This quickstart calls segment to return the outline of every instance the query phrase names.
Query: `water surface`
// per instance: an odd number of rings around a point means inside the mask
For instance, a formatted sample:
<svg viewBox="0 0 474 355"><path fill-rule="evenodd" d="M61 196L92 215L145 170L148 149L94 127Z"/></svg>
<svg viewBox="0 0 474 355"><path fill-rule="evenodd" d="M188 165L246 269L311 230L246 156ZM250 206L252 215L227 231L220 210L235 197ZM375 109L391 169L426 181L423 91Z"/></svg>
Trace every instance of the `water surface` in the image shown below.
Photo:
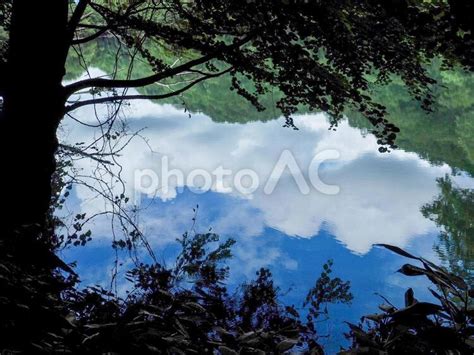
<svg viewBox="0 0 474 355"><path fill-rule="evenodd" d="M351 306L341 305L331 307L331 319L321 325L323 331L331 335L326 341L327 348L334 352L343 342L344 320L356 322L363 314L373 313L382 299L374 293L379 293L399 304L403 303L403 294L407 287L413 287L419 298L429 297L424 279L408 279L395 272L406 260L385 250L372 247L376 243L386 243L398 246L435 261L439 259L433 249L441 229L419 211L440 193L437 179L449 174L457 187L473 188L474 181L468 174L443 163L433 164L416 153L399 149L387 154L379 154L376 139L365 130L352 127L346 119L336 131L328 130L329 124L324 114L303 114L295 116L296 131L282 127L284 119L235 123L217 122L204 113L194 113L190 116L180 107L138 100L122 111L130 131L140 131L141 136L134 139L119 153L120 173L132 202L140 202L139 223L160 260L170 264L176 252L175 239L192 226L192 219L196 217L195 230L204 232L211 228L224 239L230 237L237 240L232 261L230 281L234 285L253 277L260 267L270 267L286 302L299 306L307 291L318 277L324 262L333 258L335 274L343 279L350 280L355 298ZM170 169L177 169L187 176L198 168L210 173L220 166L235 172L250 168L259 177L260 185L251 195L229 190L221 186L233 187L233 175L214 181L209 190L201 191L199 178L191 183L170 180L167 192L161 186L152 192L135 185L136 172L145 169L161 174L163 156L168 160ZM93 240L86 249L73 248L63 252L68 260L76 260L83 284L108 284L115 256L110 247L111 237L109 218L99 217L93 223ZM262 190L283 151L291 152L310 188L308 193L302 192L287 169L270 195ZM67 204L70 211L92 214L103 210L107 204L86 186L76 186ZM337 194L327 194L309 185L308 169L314 156L326 151L338 151L339 158L324 161L320 167L320 177L325 184L337 186L339 190ZM98 135L97 129L78 124L72 120L66 120L62 128L63 142L90 142ZM98 113L91 108L83 108L74 116L92 125L105 108L100 108ZM75 167L85 176L97 174L95 163L88 160L78 160ZM124 256L121 271L131 265ZM118 285L123 291L127 286L124 280ZM246 118L236 118L235 122L244 122ZM192 210L199 204L198 213Z"/></svg>

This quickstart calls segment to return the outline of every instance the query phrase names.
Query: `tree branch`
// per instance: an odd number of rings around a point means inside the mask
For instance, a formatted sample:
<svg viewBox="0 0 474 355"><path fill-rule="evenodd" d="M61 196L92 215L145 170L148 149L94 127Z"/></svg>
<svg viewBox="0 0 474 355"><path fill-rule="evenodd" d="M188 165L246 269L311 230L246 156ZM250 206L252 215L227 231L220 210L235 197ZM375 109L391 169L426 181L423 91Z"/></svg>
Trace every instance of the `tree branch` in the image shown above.
<svg viewBox="0 0 474 355"><path fill-rule="evenodd" d="M70 153L86 157L100 163L105 164L113 165L113 162L108 160L102 159L103 156L110 156L114 154L112 153L108 154L100 153L89 153L76 147L64 144L59 144L59 149L70 152Z"/></svg>
<svg viewBox="0 0 474 355"><path fill-rule="evenodd" d="M126 80L128 79L119 80L99 78L88 79L71 84L65 87L66 95L68 97L78 90L94 87L119 88L129 88L142 87L175 75L183 71L185 71L194 66L205 63L215 57L214 55L207 55L200 58L193 60L174 68L170 68L161 72L144 78Z"/></svg>
<svg viewBox="0 0 474 355"><path fill-rule="evenodd" d="M68 40L71 44L74 38L74 34L86 9L90 2L90 0L80 0L75 9L72 15L68 25Z"/></svg>
<svg viewBox="0 0 474 355"><path fill-rule="evenodd" d="M86 29L95 29L99 30L102 29L107 28L107 26L95 25L91 24L79 23L77 26L77 28Z"/></svg>
<svg viewBox="0 0 474 355"><path fill-rule="evenodd" d="M104 28L91 35L81 38L76 39L71 42L72 46L73 45L81 44L89 42L99 37L108 31L108 28Z"/></svg>
<svg viewBox="0 0 474 355"><path fill-rule="evenodd" d="M233 67L227 69L218 73L210 74L205 75L195 80L189 84L180 89L166 94L154 95L139 94L137 95L121 95L105 97L100 98L81 101L74 104L70 105L65 108L65 113L70 112L84 106L94 104L98 104L126 100L124 101L133 100L145 99L152 100L156 100L163 99L175 96L180 94L186 91L200 82L212 78L220 76L231 71Z"/></svg>
<svg viewBox="0 0 474 355"><path fill-rule="evenodd" d="M93 78L73 83L65 87L66 98L70 96L77 91L88 88L96 87L113 88L130 88L143 87L173 76L190 69L198 65L203 64L217 57L225 52L239 47L248 42L252 37L250 34L239 41L238 41L233 44L223 47L201 57L190 61L174 68L169 68L161 72L145 77L137 79L125 79L121 80L115 79Z"/></svg>

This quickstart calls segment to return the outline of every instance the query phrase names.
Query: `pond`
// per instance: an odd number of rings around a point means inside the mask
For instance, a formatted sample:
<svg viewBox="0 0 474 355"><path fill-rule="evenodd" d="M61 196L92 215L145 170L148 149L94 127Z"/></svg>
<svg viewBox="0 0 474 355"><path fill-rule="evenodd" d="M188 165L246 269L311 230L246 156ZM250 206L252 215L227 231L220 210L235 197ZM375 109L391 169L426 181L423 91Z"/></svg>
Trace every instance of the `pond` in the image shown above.
<svg viewBox="0 0 474 355"><path fill-rule="evenodd" d="M474 189L469 153L462 154L461 137L436 139L436 130L445 129L442 123L435 120L426 129L432 131L433 148L401 135L401 148L388 153L379 153L376 140L356 117L343 120L335 131L329 129L328 118L322 113L300 113L293 118L298 131L284 127L284 118L254 115L250 120L243 109L239 117L238 107L232 106L224 119L210 116L226 110L216 102L207 103L208 110L194 106L191 115L175 102L165 103L140 100L124 107L120 114L128 132L138 132L135 137L122 146L111 169L120 177L120 184L104 170L97 169L97 162L88 158L75 161L74 170L85 178L95 176L90 183L99 189L103 181L118 195L123 191L140 210L135 217L159 261L171 263L177 251L175 239L191 229L204 233L211 228L224 239L231 237L237 241L230 264L230 283L235 286L254 277L260 267L269 267L285 302L299 307L307 292L321 272L322 265L329 259L334 260L334 275L350 281L354 299L351 305L334 305L329 308L330 318L320 324L322 334L329 335L322 341L329 353L337 351L340 345L347 344L343 334L348 330L343 321L357 322L364 314L374 313L382 295L398 305L402 305L404 291L411 286L419 299L429 299L428 282L421 278L408 278L396 272L407 261L387 250L372 246L378 243L391 244L439 263L450 263L437 248L447 231L425 207L443 194L443 181L458 189ZM99 284L109 287L116 256L111 246L114 222L107 216L99 216L90 222L93 238L86 248L69 248L61 252L67 261L76 261L83 285ZM74 117L87 125L66 118L61 129L62 143L92 142L101 134L94 126L98 117L107 116L107 107L87 107L74 112ZM68 199L65 215L101 213L108 205L98 192L85 185L76 185ZM468 274L467 265L472 265L472 250L463 255L451 255ZM128 255L120 255L119 276L132 264ZM124 293L128 285L123 276L114 280L118 292ZM406 111L401 110L400 117L413 111L411 104L406 104ZM470 233L464 245L473 245ZM424 131L413 133L423 137Z"/></svg>

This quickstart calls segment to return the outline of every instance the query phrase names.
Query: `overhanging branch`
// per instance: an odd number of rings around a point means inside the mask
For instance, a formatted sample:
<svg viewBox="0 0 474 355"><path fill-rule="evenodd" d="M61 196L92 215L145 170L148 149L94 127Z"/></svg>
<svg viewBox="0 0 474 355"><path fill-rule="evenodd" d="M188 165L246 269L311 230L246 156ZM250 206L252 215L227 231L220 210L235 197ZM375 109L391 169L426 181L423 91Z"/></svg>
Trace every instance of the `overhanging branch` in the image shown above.
<svg viewBox="0 0 474 355"><path fill-rule="evenodd" d="M83 89L96 87L117 88L133 88L146 86L169 77L171 77L189 69L196 65L203 64L215 57L212 55L207 55L188 62L177 67L171 68L150 76L138 79L130 79L128 80L96 78L80 81L69 85L65 87L67 98L75 92Z"/></svg>
<svg viewBox="0 0 474 355"><path fill-rule="evenodd" d="M189 70L198 65L203 64L213 59L226 52L230 51L243 45L249 41L253 36L249 34L249 35L230 45L217 49L211 53L205 55L199 58L190 61L176 67L170 68L149 76L137 79L113 79L95 78L79 81L66 86L65 89L66 97L68 97L80 90L96 87L109 88L134 88L147 86L159 81Z"/></svg>
<svg viewBox="0 0 474 355"><path fill-rule="evenodd" d="M99 104L111 102L121 101L136 100L144 99L151 100L158 100L167 98L175 96L180 94L186 91L200 82L212 78L217 77L229 72L234 68L231 67L227 69L218 73L211 74L207 74L193 81L189 84L180 89L174 91L166 94L152 95L141 94L135 95L119 95L81 101L71 105L65 107L65 113L70 112L84 106L89 105Z"/></svg>

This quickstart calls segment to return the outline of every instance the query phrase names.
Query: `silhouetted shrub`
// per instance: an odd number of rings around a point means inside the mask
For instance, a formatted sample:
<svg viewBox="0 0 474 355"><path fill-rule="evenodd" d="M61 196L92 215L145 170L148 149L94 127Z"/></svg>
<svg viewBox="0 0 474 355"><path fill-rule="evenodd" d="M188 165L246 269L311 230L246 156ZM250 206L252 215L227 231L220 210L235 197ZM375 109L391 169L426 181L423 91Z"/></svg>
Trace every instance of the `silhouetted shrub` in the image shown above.
<svg viewBox="0 0 474 355"><path fill-rule="evenodd" d="M386 300L387 304L380 305L381 313L364 316L359 325L349 324L350 330L349 336L352 340L352 347L344 354L474 354L474 310L472 306L474 299L474 290L461 278L423 258L414 256L399 248L382 244L380 245L396 253L421 263L421 267L410 264L404 264L398 271L404 275L411 277L416 276L426 276L436 288L429 290L439 303L424 302L416 300L412 288L408 289L405 294L405 308L397 308Z"/></svg>

